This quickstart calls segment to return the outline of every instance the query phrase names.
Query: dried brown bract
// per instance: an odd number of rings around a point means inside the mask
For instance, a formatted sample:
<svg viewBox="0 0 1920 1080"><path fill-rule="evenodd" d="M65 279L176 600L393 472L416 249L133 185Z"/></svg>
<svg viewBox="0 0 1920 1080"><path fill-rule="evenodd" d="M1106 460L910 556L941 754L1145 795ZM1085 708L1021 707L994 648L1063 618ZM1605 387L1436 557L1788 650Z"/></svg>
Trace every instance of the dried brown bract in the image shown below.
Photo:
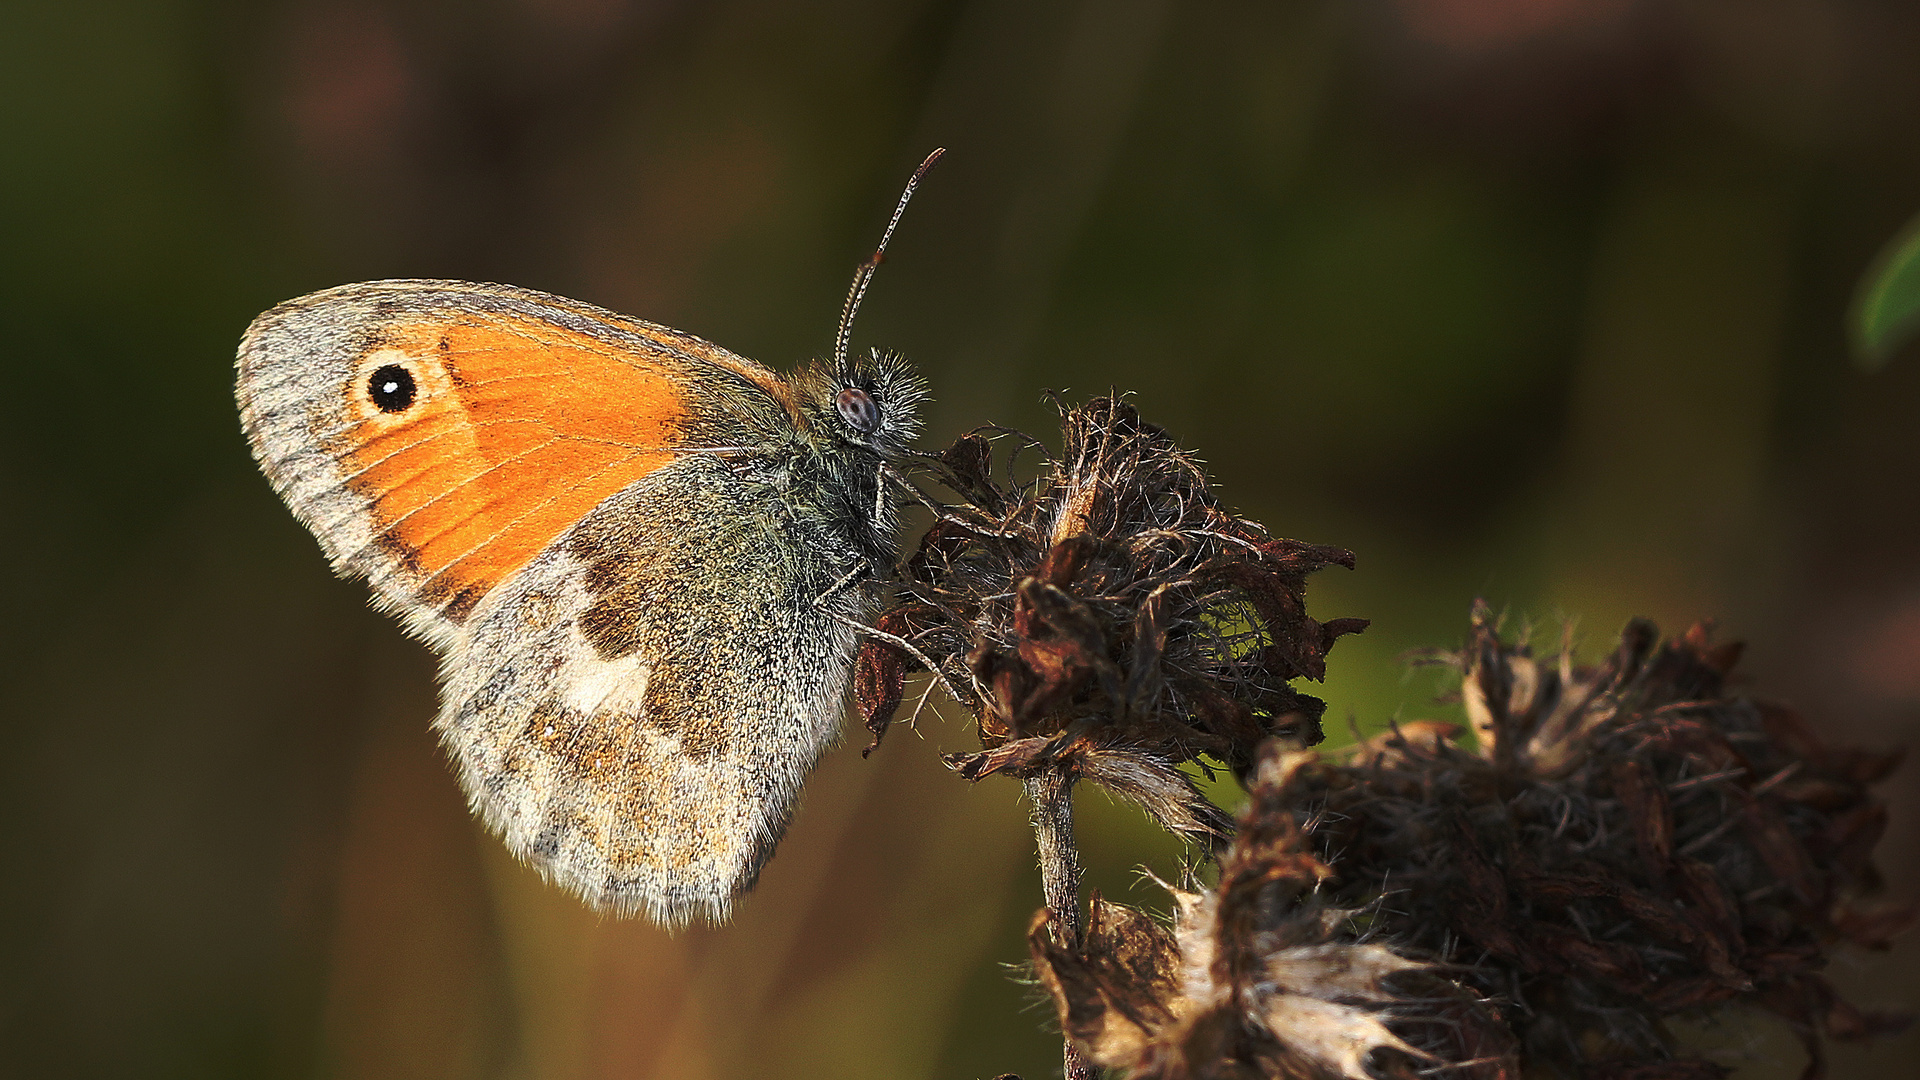
<svg viewBox="0 0 1920 1080"><path fill-rule="evenodd" d="M1261 741L1277 736L1301 746L1319 742L1323 702L1293 690L1291 680L1323 677L1325 655L1336 637L1363 629L1366 620L1315 621L1304 613L1305 578L1327 564L1353 565L1350 552L1271 537L1256 523L1222 510L1198 461L1123 401L1109 396L1063 411L1063 450L1033 482L1015 482L1010 461L996 471L990 441L977 433L963 437L938 458L941 479L961 500L943 509L899 574L898 596L875 625L913 648L878 639L863 646L855 671L856 698L877 745L900 703L905 676L924 661L932 663L978 719L983 751L951 757L948 763L971 780L1002 771L1025 777L1047 769L1096 782L1138 802L1171 830L1218 839L1228 822L1175 766L1206 753L1244 776Z"/></svg>
<svg viewBox="0 0 1920 1080"><path fill-rule="evenodd" d="M1275 747L1261 760L1235 843L1221 859L1219 887L1204 891L1172 890L1178 907L1171 930L1144 913L1094 898L1082 949L1063 948L1047 930L1048 912L1038 914L1028 941L1042 982L1055 999L1063 1027L1089 1061L1139 1079L1287 1077L1296 1080L1362 1080L1369 1077L1411 1077L1439 1065L1468 1080L1517 1077L1514 1039L1499 1014L1439 967L1367 938L1380 912L1339 907L1321 887L1334 871L1310 852L1310 840L1295 823L1292 776L1318 761L1311 752L1281 752Z"/></svg>
<svg viewBox="0 0 1920 1080"><path fill-rule="evenodd" d="M1458 748L1433 724L1371 741L1345 766L1324 763L1294 771L1286 795L1337 878L1333 901L1361 905L1383 895L1381 932L1411 955L1467 966L1461 978L1481 994L1505 1002L1528 1059L1579 1077L1686 1078L1719 1074L1718 1065L1679 1056L1663 1021L1732 1002L1756 1006L1783 1017L1802 1033L1811 1057L1806 1076L1822 1074L1821 1037L1857 1038L1896 1029L1906 1018L1863 1012L1841 1001L1819 973L1835 941L1879 948L1915 919L1915 907L1870 901L1880 882L1869 857L1887 818L1868 788L1895 768L1900 755L1828 746L1796 712L1725 692L1740 647L1714 644L1705 625L1667 643L1644 620L1629 624L1614 652L1597 666L1576 666L1567 652L1544 662L1500 636L1491 613L1479 606L1466 649L1437 658L1462 670L1462 695L1478 748Z"/></svg>

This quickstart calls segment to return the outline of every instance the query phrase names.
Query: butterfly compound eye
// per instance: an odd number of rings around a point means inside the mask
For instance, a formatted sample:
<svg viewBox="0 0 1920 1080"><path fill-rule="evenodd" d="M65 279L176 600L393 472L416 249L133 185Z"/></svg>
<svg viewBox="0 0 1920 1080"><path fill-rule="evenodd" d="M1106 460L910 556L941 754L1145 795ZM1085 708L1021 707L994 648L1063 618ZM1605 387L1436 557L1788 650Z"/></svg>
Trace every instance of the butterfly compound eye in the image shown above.
<svg viewBox="0 0 1920 1080"><path fill-rule="evenodd" d="M390 364L376 369L369 378L368 395L375 405L384 412L395 413L406 410L413 402L417 393L416 383L411 373L402 366Z"/></svg>
<svg viewBox="0 0 1920 1080"><path fill-rule="evenodd" d="M859 432L870 434L880 427L880 412L877 404L869 393L856 387L848 387L839 391L835 399L836 407L845 422Z"/></svg>

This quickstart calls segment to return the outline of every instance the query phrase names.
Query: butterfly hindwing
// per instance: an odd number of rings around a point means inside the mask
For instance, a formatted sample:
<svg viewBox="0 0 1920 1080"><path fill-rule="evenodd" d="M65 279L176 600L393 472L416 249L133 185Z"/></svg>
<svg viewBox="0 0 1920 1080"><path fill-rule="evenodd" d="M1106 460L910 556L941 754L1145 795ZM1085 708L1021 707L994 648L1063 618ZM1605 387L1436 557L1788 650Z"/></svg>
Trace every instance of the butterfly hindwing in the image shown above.
<svg viewBox="0 0 1920 1080"><path fill-rule="evenodd" d="M822 610L833 564L820 553L796 551L790 528L760 482L717 459L688 457L662 468L598 508L474 612L469 641L446 657L444 707L436 723L475 806L518 853L596 905L624 913L643 911L664 924L725 917L731 898L751 884L786 826L801 781L837 733L852 633ZM853 612L855 600L843 595L826 602Z"/></svg>

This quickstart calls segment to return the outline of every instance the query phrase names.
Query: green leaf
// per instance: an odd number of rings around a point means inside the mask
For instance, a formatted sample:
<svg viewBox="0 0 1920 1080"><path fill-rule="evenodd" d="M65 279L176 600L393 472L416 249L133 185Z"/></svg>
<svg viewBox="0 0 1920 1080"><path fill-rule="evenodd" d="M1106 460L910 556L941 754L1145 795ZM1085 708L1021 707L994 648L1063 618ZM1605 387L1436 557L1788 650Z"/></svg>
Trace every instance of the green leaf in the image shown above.
<svg viewBox="0 0 1920 1080"><path fill-rule="evenodd" d="M1896 350L1920 333L1920 217L1916 217L1885 247L1859 285L1849 319L1849 330L1857 364L1867 371L1879 370Z"/></svg>

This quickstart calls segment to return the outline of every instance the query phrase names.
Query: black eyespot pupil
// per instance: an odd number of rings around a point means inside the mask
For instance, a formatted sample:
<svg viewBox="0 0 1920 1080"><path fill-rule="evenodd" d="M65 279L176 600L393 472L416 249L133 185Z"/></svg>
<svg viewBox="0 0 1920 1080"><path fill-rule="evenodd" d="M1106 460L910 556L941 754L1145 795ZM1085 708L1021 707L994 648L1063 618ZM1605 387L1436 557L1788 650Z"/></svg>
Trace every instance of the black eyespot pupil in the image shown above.
<svg viewBox="0 0 1920 1080"><path fill-rule="evenodd" d="M873 433L881 425L878 405L867 392L856 387L843 388L836 396L835 404L844 421L856 430L865 433Z"/></svg>
<svg viewBox="0 0 1920 1080"><path fill-rule="evenodd" d="M416 396L416 384L410 372L404 367L389 364L377 369L371 376L368 386L369 396L375 405L384 412L392 413L404 411L412 404Z"/></svg>

